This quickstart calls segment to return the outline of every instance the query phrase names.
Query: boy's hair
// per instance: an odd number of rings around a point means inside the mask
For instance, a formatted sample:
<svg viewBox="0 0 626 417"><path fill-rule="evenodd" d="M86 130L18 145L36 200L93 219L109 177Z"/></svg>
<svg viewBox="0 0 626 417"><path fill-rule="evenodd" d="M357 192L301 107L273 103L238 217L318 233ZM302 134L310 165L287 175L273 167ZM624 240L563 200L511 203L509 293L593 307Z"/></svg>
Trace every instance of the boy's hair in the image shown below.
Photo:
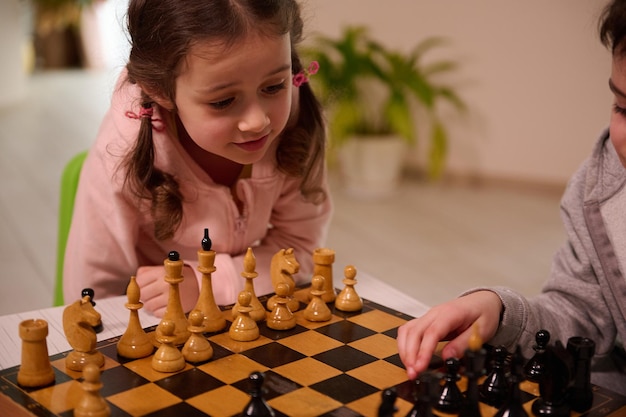
<svg viewBox="0 0 626 417"><path fill-rule="evenodd" d="M126 67L129 81L142 87L141 106L148 107L155 105L153 97L161 97L174 103L176 78L183 60L194 42L216 38L227 46L232 45L249 33L260 33L265 36L280 36L289 33L291 39L292 74L300 72L303 68L295 47L302 39L303 24L299 6L295 0L130 0L127 19L131 50ZM301 192L309 201L320 203L327 197L322 186L326 137L321 106L307 83L299 87L299 109L296 123L290 123L281 134L276 153L278 168L288 175L302 178ZM155 237L160 240L171 238L182 221L182 196L177 181L171 174L158 170L154 165L154 152L151 118L143 118L136 143L121 165L126 169L125 185L135 196L151 200L151 211L155 224Z"/></svg>
<svg viewBox="0 0 626 417"><path fill-rule="evenodd" d="M599 29L600 39L603 45L611 50L613 55L622 57L626 56L626 44L625 40L626 34L626 0L612 0L604 9L599 21Z"/></svg>

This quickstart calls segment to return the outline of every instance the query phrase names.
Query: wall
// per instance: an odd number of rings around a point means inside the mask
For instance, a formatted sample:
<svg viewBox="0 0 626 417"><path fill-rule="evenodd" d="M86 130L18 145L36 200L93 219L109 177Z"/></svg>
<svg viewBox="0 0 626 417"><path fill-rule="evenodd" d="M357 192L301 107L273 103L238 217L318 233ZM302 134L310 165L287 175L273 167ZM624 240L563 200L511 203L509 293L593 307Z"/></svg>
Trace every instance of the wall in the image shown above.
<svg viewBox="0 0 626 417"><path fill-rule="evenodd" d="M443 57L459 60L462 65L455 83L472 110L465 118L452 118L449 169L459 174L554 184L563 184L590 151L593 142L608 121L612 99L607 86L610 68L610 55L599 42L597 34L597 18L605 1L569 0L529 0L519 1L481 0L462 1L450 0L308 0L304 5L309 30L334 35L346 24L365 24L370 26L373 34L384 43L406 51L423 37L434 35L450 38L450 45L440 50ZM419 148L411 158L419 163L425 152Z"/></svg>
<svg viewBox="0 0 626 417"><path fill-rule="evenodd" d="M608 122L611 100L607 85L610 68L610 55L598 41L596 26L599 13L604 1L572 0L535 0L513 1L489 0L304 0L303 4L308 34L318 31L335 36L346 24L365 24L371 27L372 34L385 43L406 51L423 37L435 35L450 38L449 46L440 50L440 57L460 60L462 66L454 82L472 110L466 117L449 117L451 140L448 168L451 172L463 175L562 185L588 154L596 137ZM126 0L109 0L109 11L101 17L106 21L100 27L113 31L113 37L102 36L114 51L107 53L117 70L120 66L119 60L127 50L126 39L118 33ZM419 147L411 155L412 164L420 165L426 151ZM111 44L110 39L117 39L117 47Z"/></svg>

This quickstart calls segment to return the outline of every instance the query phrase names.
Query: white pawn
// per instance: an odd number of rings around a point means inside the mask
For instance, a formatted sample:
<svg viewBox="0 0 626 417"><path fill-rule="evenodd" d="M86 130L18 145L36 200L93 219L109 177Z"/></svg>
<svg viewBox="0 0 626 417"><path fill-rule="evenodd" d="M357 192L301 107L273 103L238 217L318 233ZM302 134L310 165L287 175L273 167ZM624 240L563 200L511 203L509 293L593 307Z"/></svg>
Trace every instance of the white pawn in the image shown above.
<svg viewBox="0 0 626 417"><path fill-rule="evenodd" d="M296 318L288 306L289 300L289 285L285 283L278 283L276 287L276 291L275 304L272 311L267 319L267 326L272 329L277 330L286 330L294 328L296 325Z"/></svg>
<svg viewBox="0 0 626 417"><path fill-rule="evenodd" d="M254 309L250 305L251 299L252 297L249 291L244 290L239 293L238 300L238 313L239 313L229 328L229 335L233 340L240 341L252 341L259 338L260 334L258 326L255 320L250 317L250 312Z"/></svg>
<svg viewBox="0 0 626 417"><path fill-rule="evenodd" d="M310 295L312 296L311 300L303 312L303 316L307 320L315 322L320 322L329 321L332 316L332 312L326 303L322 298L327 291L323 290L325 279L322 275L317 275L312 278Z"/></svg>
<svg viewBox="0 0 626 417"><path fill-rule="evenodd" d="M156 337L160 345L152 359L152 368L157 371L167 373L181 371L185 366L185 360L180 350L174 345L176 338L174 335L175 325L174 321L168 320L162 320L158 326L159 333Z"/></svg>
<svg viewBox="0 0 626 417"><path fill-rule="evenodd" d="M353 312L361 310L363 306L363 302L361 298L357 293L354 287L357 283L356 276L356 268L351 265L345 267L344 272L345 277L343 281L345 286L335 300L335 307L339 310L346 312Z"/></svg>
<svg viewBox="0 0 626 417"><path fill-rule="evenodd" d="M100 394L102 386L100 379L100 370L97 364L91 363L87 363L83 368L83 381L81 385L83 391L82 396L74 410L74 417L109 417L111 414L110 407Z"/></svg>
<svg viewBox="0 0 626 417"><path fill-rule="evenodd" d="M192 310L189 315L189 325L188 329L191 334L182 349L182 353L186 361L192 363L197 363L209 360L213 355L213 349L209 341L203 334L205 327L203 323L204 319L204 313L199 310Z"/></svg>

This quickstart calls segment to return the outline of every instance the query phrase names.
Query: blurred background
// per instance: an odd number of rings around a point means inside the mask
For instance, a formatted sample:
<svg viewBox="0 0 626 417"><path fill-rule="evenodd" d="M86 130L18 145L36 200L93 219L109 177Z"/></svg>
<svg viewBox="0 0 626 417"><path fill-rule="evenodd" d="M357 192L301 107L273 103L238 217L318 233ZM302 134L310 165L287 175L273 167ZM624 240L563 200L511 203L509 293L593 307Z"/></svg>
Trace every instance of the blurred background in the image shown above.
<svg viewBox="0 0 626 417"><path fill-rule="evenodd" d="M557 203L569 177L589 153L598 135L608 123L612 97L606 84L610 73L610 56L597 39L597 20L605 1L568 0L509 2L494 0L453 1L449 0L304 0L302 4L308 45L319 35L340 38L348 26L364 26L372 38L391 50L407 54L422 40L434 36L446 41L423 56L425 62L453 61L456 69L437 78L462 98L465 108L461 113L446 105L437 106L438 118L444 122L447 135L445 165L437 179L426 176L430 142L419 123L425 110L413 109L418 139L402 152L401 173L392 192L381 195L353 192L344 186L342 168L331 166L336 212L327 243L337 251L336 285L340 285L344 265L353 264L429 305L444 301L471 286L505 284L532 295L548 275L551 256L563 239ZM0 314L51 306L54 277L58 207L58 184L63 166L75 153L88 148L94 139L115 81L130 51L123 24L128 0L1 0L0 5L0 163L0 259L5 266L0 301Z"/></svg>

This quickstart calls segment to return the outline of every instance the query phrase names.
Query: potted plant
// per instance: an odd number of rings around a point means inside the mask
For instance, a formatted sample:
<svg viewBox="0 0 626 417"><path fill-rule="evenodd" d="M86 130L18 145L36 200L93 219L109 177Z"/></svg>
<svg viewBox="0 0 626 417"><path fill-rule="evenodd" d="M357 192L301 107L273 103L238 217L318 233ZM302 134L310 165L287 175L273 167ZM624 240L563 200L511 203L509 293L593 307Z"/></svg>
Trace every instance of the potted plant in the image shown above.
<svg viewBox="0 0 626 417"><path fill-rule="evenodd" d="M336 150L344 180L355 179L359 168L371 169L363 174L378 183L368 190L364 179L356 179L362 183L355 185L360 193L380 194L392 190L400 177L407 145L416 144L417 136L415 121L416 108L420 106L427 118L418 122L428 123L427 129L429 138L428 174L432 178L437 178L442 174L445 163L448 138L447 131L438 112L438 103L446 100L455 108L463 112L465 105L452 88L435 82L435 76L457 69L456 63L448 60L424 63L422 56L445 41L441 38L429 37L418 43L410 52L405 54L388 48L371 38L366 28L361 26L347 26L339 38L333 38L321 35L315 37L305 52L308 58L319 62L319 69L312 84L327 109L331 152ZM354 157L368 155L368 151L360 148L365 145L377 147L371 152L375 161L358 161ZM383 157L384 148L389 148L395 157ZM383 169L387 164L392 172L385 174ZM386 178L390 183L382 183Z"/></svg>
<svg viewBox="0 0 626 417"><path fill-rule="evenodd" d="M40 65L46 68L74 67L81 66L82 60L82 50L79 30L82 8L90 5L96 0L31 0L34 8L34 21L35 49L40 61Z"/></svg>

